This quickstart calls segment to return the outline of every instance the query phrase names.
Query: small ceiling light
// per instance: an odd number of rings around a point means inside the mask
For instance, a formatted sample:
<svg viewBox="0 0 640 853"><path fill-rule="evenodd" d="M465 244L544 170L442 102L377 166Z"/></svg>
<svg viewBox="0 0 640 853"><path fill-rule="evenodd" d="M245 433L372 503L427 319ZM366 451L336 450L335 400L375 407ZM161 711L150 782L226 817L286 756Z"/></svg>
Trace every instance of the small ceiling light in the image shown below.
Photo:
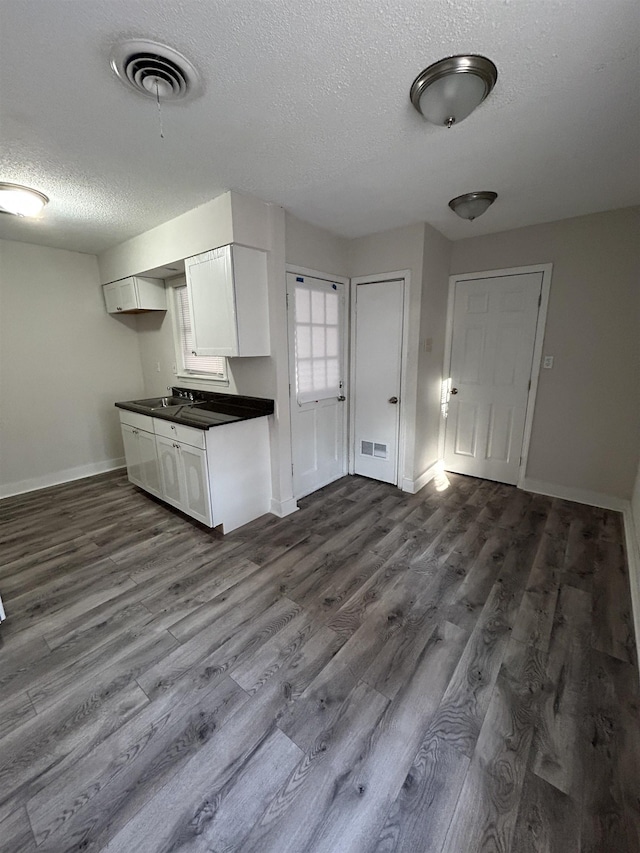
<svg viewBox="0 0 640 853"><path fill-rule="evenodd" d="M47 196L36 190L20 185L4 182L0 182L0 212L11 214L24 217L35 217L40 213L49 200Z"/></svg>
<svg viewBox="0 0 640 853"><path fill-rule="evenodd" d="M498 74L496 66L487 58L477 55L456 55L439 61L431 65L420 73L411 86L410 97L413 106L429 121L437 125L450 127L455 123L460 123L487 97L495 85Z"/></svg>
<svg viewBox="0 0 640 853"><path fill-rule="evenodd" d="M449 207L460 217L471 221L486 212L486 211L497 198L497 193L490 191L478 191L465 194L457 197L449 201Z"/></svg>

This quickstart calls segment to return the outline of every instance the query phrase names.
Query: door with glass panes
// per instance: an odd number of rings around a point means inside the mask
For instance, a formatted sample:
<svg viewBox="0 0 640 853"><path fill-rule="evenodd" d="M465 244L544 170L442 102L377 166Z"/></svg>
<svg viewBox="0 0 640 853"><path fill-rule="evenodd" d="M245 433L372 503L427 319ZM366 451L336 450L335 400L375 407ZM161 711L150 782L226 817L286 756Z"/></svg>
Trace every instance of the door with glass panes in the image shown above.
<svg viewBox="0 0 640 853"><path fill-rule="evenodd" d="M311 276L288 273L287 278L287 292L290 352L290 377L294 496L298 498L311 493L347 473L347 396L345 368L346 336L345 283L325 280Z"/></svg>

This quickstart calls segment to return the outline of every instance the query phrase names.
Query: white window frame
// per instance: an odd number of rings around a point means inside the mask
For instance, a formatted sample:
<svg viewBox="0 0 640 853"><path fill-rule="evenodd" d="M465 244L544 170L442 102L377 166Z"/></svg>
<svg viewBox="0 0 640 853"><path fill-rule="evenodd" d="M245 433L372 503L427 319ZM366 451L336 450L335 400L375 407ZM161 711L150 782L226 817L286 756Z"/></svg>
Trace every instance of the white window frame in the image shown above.
<svg viewBox="0 0 640 853"><path fill-rule="evenodd" d="M228 368L227 358L219 357L224 365L222 374L213 374L209 372L197 372L186 368L184 360L184 352L181 335L180 308L178 290L186 285L186 277L182 275L167 280L166 284L170 289L170 300L173 328L173 336L175 356L175 376L182 380L195 380L198 384L205 383L217 386L229 387Z"/></svg>

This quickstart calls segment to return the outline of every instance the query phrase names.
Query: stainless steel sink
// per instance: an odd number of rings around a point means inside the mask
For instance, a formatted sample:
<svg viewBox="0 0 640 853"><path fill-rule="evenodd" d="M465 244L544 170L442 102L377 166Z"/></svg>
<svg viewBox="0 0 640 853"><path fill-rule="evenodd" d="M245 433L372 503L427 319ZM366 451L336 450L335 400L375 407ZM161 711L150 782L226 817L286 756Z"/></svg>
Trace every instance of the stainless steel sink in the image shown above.
<svg viewBox="0 0 640 853"><path fill-rule="evenodd" d="M149 409L150 411L161 409L177 409L183 406L193 404L190 400L186 398L167 396L169 397L148 398L150 399L132 401L134 404L140 407Z"/></svg>

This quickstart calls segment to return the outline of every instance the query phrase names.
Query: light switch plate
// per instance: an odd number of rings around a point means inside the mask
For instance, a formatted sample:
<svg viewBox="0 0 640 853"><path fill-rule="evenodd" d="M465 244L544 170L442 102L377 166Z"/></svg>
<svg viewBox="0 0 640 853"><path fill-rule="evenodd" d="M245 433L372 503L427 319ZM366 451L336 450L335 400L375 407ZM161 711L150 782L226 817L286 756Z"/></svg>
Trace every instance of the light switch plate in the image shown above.
<svg viewBox="0 0 640 853"><path fill-rule="evenodd" d="M552 356L544 356L543 364L543 368L548 369L554 368L553 367L554 361L554 357Z"/></svg>

